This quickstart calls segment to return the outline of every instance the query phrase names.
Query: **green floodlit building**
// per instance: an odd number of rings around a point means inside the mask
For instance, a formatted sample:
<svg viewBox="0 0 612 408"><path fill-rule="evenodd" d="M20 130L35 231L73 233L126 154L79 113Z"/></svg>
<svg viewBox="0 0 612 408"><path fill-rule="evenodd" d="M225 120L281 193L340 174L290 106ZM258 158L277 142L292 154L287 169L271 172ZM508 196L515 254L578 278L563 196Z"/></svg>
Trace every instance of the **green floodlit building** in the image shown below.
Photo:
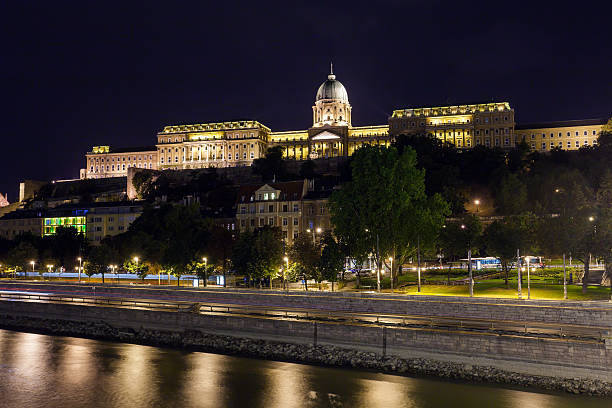
<svg viewBox="0 0 612 408"><path fill-rule="evenodd" d="M43 225L43 236L55 235L58 227L71 227L77 229L77 231L86 234L86 216L68 216L64 217L60 217L44 218Z"/></svg>

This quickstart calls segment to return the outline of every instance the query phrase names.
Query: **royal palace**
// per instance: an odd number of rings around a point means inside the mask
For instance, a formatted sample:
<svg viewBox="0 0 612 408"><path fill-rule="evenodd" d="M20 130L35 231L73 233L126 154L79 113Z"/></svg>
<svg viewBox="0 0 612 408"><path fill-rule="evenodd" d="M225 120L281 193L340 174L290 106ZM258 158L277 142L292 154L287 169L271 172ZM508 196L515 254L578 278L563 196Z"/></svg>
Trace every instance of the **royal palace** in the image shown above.
<svg viewBox="0 0 612 408"><path fill-rule="evenodd" d="M352 109L346 89L330 69L329 77L319 86L312 109L313 126L303 130L275 132L258 121L252 120L165 126L157 135L157 143L153 146L133 148L112 148L108 146L96 146L86 154L86 168L81 170L81 178L101 178L126 176L130 167L153 169L192 169L197 168L250 166L255 159L263 157L270 146L281 146L286 158L298 160L347 156L364 144L387 145L399 134L428 134L454 144L457 148L468 149L478 145L490 147L511 148L521 141L525 141L532 150L547 151L553 148L572 150L585 145L593 145L606 119L593 119L522 125L516 125L514 110L508 102L493 102L433 107L427 106L393 110L387 124L367 126L352 126Z"/></svg>

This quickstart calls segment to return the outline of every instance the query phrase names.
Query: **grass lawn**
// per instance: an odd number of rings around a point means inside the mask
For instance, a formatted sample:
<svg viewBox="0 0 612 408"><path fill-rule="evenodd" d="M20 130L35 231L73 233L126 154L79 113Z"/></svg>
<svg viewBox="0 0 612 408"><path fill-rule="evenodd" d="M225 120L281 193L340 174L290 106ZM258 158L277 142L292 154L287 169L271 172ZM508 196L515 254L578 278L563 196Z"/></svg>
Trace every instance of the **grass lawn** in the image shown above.
<svg viewBox="0 0 612 408"><path fill-rule="evenodd" d="M476 281L474 288L474 297L517 298L517 279L510 280L510 289L507 289L503 279L492 279L490 280ZM417 292L417 285L403 287L401 293L412 294L458 296L469 296L469 289L468 285L457 285L453 286L441 285L422 285L421 292ZM609 300L611 295L610 288L606 287L593 286L589 286L586 294L582 294L582 289L581 285L568 285L568 299L573 300ZM535 299L558 300L563 299L563 285L542 283L534 279L531 283L531 299ZM523 280L522 291L523 298L527 298L527 286L526 279Z"/></svg>

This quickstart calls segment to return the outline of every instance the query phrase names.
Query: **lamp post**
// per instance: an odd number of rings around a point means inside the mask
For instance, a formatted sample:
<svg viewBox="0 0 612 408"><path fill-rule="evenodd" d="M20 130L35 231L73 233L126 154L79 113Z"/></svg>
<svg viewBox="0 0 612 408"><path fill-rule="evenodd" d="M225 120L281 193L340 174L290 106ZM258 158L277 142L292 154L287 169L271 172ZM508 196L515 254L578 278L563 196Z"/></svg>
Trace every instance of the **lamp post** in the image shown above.
<svg viewBox="0 0 612 408"><path fill-rule="evenodd" d="M563 255L563 278L564 296L564 300L567 300L567 289L566 270L566 261L565 252Z"/></svg>
<svg viewBox="0 0 612 408"><path fill-rule="evenodd" d="M53 265L48 264L47 266L46 264L49 273L53 272L52 271Z"/></svg>
<svg viewBox="0 0 612 408"><path fill-rule="evenodd" d="M289 265L289 259L286 255L284 258L284 260L286 264L286 269L283 269L283 289L286 291L288 291L288 284L286 280L286 270L288 273Z"/></svg>
<svg viewBox="0 0 612 408"><path fill-rule="evenodd" d="M202 259L205 265L204 270L204 287L207 287L207 257L203 257Z"/></svg>
<svg viewBox="0 0 612 408"><path fill-rule="evenodd" d="M528 299L530 299L530 257L528 256L526 257L527 275L528 293Z"/></svg>
<svg viewBox="0 0 612 408"><path fill-rule="evenodd" d="M522 281L521 270L520 255L520 251L521 250L517 249L517 269L518 287L517 285L518 291L518 299L522 299L522 284L521 279Z"/></svg>
<svg viewBox="0 0 612 408"><path fill-rule="evenodd" d="M82 263L82 257L78 257L79 265L78 281L80 284L81 280Z"/></svg>
<svg viewBox="0 0 612 408"><path fill-rule="evenodd" d="M469 286L469 296L473 298L473 273L472 269L471 252L471 243L468 239L468 266ZM461 227L462 230L465 230L466 228L465 224L462 224Z"/></svg>
<svg viewBox="0 0 612 408"><path fill-rule="evenodd" d="M393 293L394 290L393 285L393 258L391 257L389 257L390 265L390 284L391 292Z"/></svg>
<svg viewBox="0 0 612 408"><path fill-rule="evenodd" d="M32 261L30 262L32 266L32 271L34 274L34 271L35 261ZM27 278L27 273L24 273L24 278Z"/></svg>
<svg viewBox="0 0 612 408"><path fill-rule="evenodd" d="M474 203L476 206L476 212L480 212L479 211L480 200L479 199L475 199L474 202Z"/></svg>

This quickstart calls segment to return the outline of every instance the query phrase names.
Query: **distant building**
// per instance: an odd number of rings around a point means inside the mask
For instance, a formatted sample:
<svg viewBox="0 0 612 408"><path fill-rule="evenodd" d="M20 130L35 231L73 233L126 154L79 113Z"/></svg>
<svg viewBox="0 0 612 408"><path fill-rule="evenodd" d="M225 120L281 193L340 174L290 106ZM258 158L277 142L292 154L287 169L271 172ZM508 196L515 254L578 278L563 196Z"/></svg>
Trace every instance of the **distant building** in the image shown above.
<svg viewBox="0 0 612 408"><path fill-rule="evenodd" d="M158 160L157 149L153 146L130 148L116 148L111 149L110 146L94 146L91 152L86 153L86 168L81 173L81 178L89 178L127 177L128 168L132 167L150 169L158 169Z"/></svg>
<svg viewBox="0 0 612 408"><path fill-rule="evenodd" d="M520 125L516 127L517 139L524 141L530 146L531 150L540 151L549 151L553 148L558 148L564 150L576 150L583 146L594 146L597 142L597 138L607 121L606 119L589 119L585 120L576 120Z"/></svg>
<svg viewBox="0 0 612 408"><path fill-rule="evenodd" d="M98 244L104 237L117 235L122 233L143 213L143 206L128 202L111 202L109 203L94 203L82 205L66 205L55 208L49 208L33 210L17 210L0 217L0 237L12 239L23 233L29 233L41 237L55 235L59 227L66 227L73 228L82 233L94 244Z"/></svg>
<svg viewBox="0 0 612 408"><path fill-rule="evenodd" d="M390 135L409 134L429 134L454 145L459 148L469 148L479 145L490 147L510 148L516 145L514 111L507 102L497 102L435 107L424 107L395 110L389 120Z"/></svg>
<svg viewBox="0 0 612 408"><path fill-rule="evenodd" d="M108 236L114 236L126 232L128 228L143 212L143 206L123 203L109 203L102 205L90 208L86 216L86 223L87 227L86 234L87 238L94 244L99 244L102 239Z"/></svg>
<svg viewBox="0 0 612 408"><path fill-rule="evenodd" d="M307 129L288 131L275 131L255 120L241 120L165 126L157 135L157 146L139 149L111 149L107 146L98 146L86 155L87 169L81 173L87 178L100 178L126 175L129 167L137 167L153 169L192 169L214 167L240 167L252 165L253 161L264 156L269 147L281 146L285 158L300 160L323 158L348 157L362 145L389 145L399 134L426 134L451 143L461 149L467 149L480 145L493 148L513 148L523 137L534 150L550 150L549 129L530 126L516 127L515 112L508 102L503 101L441 106L412 107L394 110L387 123L369 126L352 126L353 113L346 89L331 70L329 76L318 88L312 108L312 126ZM566 149L575 149L578 142L592 144L600 122L591 124L570 124L562 132L580 132L581 140L554 141L554 146ZM584 131L588 132L589 139L584 139ZM548 136L537 136L544 133Z"/></svg>
<svg viewBox="0 0 612 408"><path fill-rule="evenodd" d="M240 231L251 230L266 226L278 227L282 233L282 238L287 245L291 245L299 234L308 233L320 234L331 229L328 207L329 193L309 191L309 184L307 180L242 186L238 193L236 208L236 222Z"/></svg>
<svg viewBox="0 0 612 408"><path fill-rule="evenodd" d="M43 235L43 212L40 210L16 210L0 217L0 237L7 239L13 239L20 234L29 233L39 237Z"/></svg>

